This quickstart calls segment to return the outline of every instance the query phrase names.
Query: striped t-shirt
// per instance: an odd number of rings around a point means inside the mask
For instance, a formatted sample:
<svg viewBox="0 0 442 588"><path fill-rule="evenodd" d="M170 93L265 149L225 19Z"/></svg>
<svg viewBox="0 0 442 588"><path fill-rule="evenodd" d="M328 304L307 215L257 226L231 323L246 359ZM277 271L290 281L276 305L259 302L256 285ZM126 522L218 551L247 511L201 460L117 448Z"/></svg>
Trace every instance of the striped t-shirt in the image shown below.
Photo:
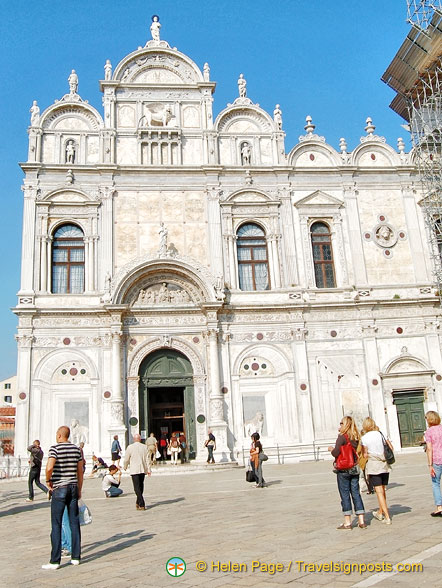
<svg viewBox="0 0 442 588"><path fill-rule="evenodd" d="M82 461L81 449L69 442L55 444L49 448L48 458L55 458L55 463L51 479L54 488L69 485L67 484L77 483L77 465L79 461Z"/></svg>

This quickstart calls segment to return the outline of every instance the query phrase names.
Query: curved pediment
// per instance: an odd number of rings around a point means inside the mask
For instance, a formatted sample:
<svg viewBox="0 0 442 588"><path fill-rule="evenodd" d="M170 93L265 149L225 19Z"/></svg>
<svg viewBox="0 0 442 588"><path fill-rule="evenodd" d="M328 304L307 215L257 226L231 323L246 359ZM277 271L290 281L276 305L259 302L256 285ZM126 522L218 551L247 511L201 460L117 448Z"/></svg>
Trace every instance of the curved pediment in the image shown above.
<svg viewBox="0 0 442 588"><path fill-rule="evenodd" d="M265 133L271 133L274 129L274 123L270 116L260 108L255 105L249 106L236 106L230 107L221 112L215 122L215 127L221 133L228 133L241 135Z"/></svg>
<svg viewBox="0 0 442 588"><path fill-rule="evenodd" d="M65 104L55 105L49 108L43 113L41 123L42 128L46 130L57 131L73 131L77 132L81 131L98 132L103 125L103 122L98 112L92 106L83 103L77 104Z"/></svg>
<svg viewBox="0 0 442 588"><path fill-rule="evenodd" d="M74 204L81 203L96 202L96 199L79 190L75 190L67 188L61 188L48 193L42 198L41 202L49 202L55 204Z"/></svg>

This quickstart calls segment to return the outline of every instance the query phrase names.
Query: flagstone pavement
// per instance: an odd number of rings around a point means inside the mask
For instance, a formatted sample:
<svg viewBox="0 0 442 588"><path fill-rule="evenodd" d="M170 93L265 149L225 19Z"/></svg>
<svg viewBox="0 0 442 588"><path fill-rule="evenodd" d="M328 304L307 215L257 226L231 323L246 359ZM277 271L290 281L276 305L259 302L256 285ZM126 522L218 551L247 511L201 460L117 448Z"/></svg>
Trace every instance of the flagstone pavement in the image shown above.
<svg viewBox="0 0 442 588"><path fill-rule="evenodd" d="M50 505L37 488L34 503L26 503L26 480L0 482L0 586L13 587L146 587L192 586L229 587L316 586L351 587L442 586L442 519L428 516L433 509L431 485L424 453L399 455L392 473L387 496L394 524L387 526L373 518L371 512L376 506L376 497L363 494L367 515L368 528L364 530L355 527L350 531L335 530L342 520L335 476L328 461L281 465L264 464L264 476L269 484L267 488L256 489L245 481L243 468L182 475L154 475L145 482L146 511L137 511L130 478L124 477L122 483L124 494L116 499L104 499L99 479L86 479L83 495L93 514L93 523L82 528L82 560L80 566L73 566L65 559L57 571L42 571L41 564L49 560ZM166 571L166 562L175 555L186 562L186 572L179 577L171 577ZM397 572L397 563L421 564L423 571ZM351 563L367 566L370 571L345 573ZM392 565L393 573L379 572L372 566L383 563ZM334 572L319 564L335 564Z"/></svg>

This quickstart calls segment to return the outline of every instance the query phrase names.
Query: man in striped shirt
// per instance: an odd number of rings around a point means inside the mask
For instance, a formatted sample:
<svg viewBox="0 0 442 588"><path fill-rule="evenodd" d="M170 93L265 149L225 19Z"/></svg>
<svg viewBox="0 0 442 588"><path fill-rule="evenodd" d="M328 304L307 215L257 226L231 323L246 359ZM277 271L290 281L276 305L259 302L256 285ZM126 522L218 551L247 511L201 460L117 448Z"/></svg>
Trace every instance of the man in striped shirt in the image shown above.
<svg viewBox="0 0 442 588"><path fill-rule="evenodd" d="M46 468L46 481L52 494L51 513L51 544L52 548L50 562L42 566L43 569L59 569L61 559L61 533L63 512L67 507L72 537L72 553L71 564L76 565L80 564L81 544L78 501L80 499L83 481L83 460L80 448L69 442L70 430L68 426L60 426L56 434L56 445L51 446L48 455L48 460Z"/></svg>

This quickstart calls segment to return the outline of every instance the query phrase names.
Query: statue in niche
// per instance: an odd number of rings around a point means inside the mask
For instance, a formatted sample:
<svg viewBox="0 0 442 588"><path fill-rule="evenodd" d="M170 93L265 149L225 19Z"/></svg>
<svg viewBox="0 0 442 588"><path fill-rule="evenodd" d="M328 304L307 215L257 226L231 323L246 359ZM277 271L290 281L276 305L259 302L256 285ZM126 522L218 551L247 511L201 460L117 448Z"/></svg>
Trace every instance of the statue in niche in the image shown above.
<svg viewBox="0 0 442 588"><path fill-rule="evenodd" d="M150 27L151 34L154 41L159 42L160 40L160 33L161 25L159 21L159 16L157 15L153 15L152 18L152 23Z"/></svg>
<svg viewBox="0 0 442 588"><path fill-rule="evenodd" d="M105 80L110 80L112 76L112 65L109 59L107 59L105 64L104 66L105 76Z"/></svg>
<svg viewBox="0 0 442 588"><path fill-rule="evenodd" d="M74 68L68 78L68 81L70 90L70 94L76 94L78 89L78 77Z"/></svg>
<svg viewBox="0 0 442 588"><path fill-rule="evenodd" d="M146 293L145 290L140 290L139 295L137 301L137 303L143 304L145 301L145 297Z"/></svg>
<svg viewBox="0 0 442 588"><path fill-rule="evenodd" d="M203 77L204 81L210 81L210 68L208 62L204 63L203 72Z"/></svg>
<svg viewBox="0 0 442 588"><path fill-rule="evenodd" d="M220 273L216 278L215 289L215 296L217 300L223 300L224 296L224 282L223 277Z"/></svg>
<svg viewBox="0 0 442 588"><path fill-rule="evenodd" d="M164 222L161 222L161 225L159 231L158 230L159 236L159 248L158 252L159 256L166 256L167 252L167 243L168 231L164 224Z"/></svg>
<svg viewBox="0 0 442 588"><path fill-rule="evenodd" d="M278 129L281 130L282 128L282 112L279 104L276 104L273 114L274 116L274 122L275 122Z"/></svg>
<svg viewBox="0 0 442 588"><path fill-rule="evenodd" d="M241 161L242 165L250 165L251 161L251 147L249 143L245 142L244 142L241 147Z"/></svg>
<svg viewBox="0 0 442 588"><path fill-rule="evenodd" d="M70 427L72 443L77 445L81 442L88 444L88 434L89 432L88 427L80 424L78 419L72 419Z"/></svg>
<svg viewBox="0 0 442 588"><path fill-rule="evenodd" d="M166 283L163 283L158 292L158 302L160 303L169 302L170 300L168 288Z"/></svg>
<svg viewBox="0 0 442 588"><path fill-rule="evenodd" d="M239 96L240 98L244 98L247 96L247 92L246 87L247 83L245 79L243 74L241 73L238 80L238 84Z"/></svg>
<svg viewBox="0 0 442 588"><path fill-rule="evenodd" d="M376 231L375 236L378 243L380 245L383 247L390 247L395 243L393 238L394 234L392 230L389 226L384 224L379 227Z"/></svg>
<svg viewBox="0 0 442 588"><path fill-rule="evenodd" d="M264 415L261 411L257 411L253 418L245 422L245 433L246 437L250 437L253 433L257 432L261 437L264 423Z"/></svg>
<svg viewBox="0 0 442 588"><path fill-rule="evenodd" d="M40 119L40 109L38 105L36 100L34 100L32 105L30 109L31 117L31 126L38 126Z"/></svg>
<svg viewBox="0 0 442 588"><path fill-rule="evenodd" d="M66 145L65 154L65 163L69 163L71 164L75 163L75 158L76 154L75 145L73 140L69 140Z"/></svg>

